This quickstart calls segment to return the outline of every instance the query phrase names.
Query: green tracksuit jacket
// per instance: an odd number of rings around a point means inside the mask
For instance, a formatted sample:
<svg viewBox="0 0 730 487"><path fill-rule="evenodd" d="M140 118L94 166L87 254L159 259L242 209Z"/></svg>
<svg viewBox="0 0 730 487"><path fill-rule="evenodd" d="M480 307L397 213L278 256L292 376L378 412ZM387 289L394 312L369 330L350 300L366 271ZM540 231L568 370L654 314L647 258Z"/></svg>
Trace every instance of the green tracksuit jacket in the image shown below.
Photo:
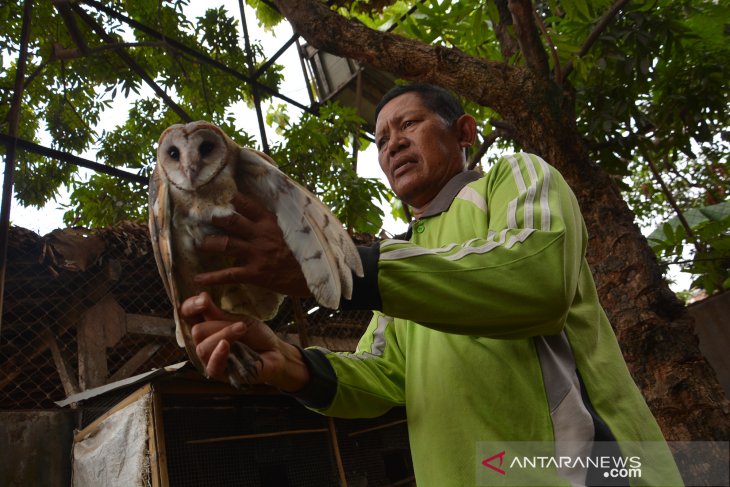
<svg viewBox="0 0 730 487"><path fill-rule="evenodd" d="M360 250L366 270L366 279L357 283L352 307L377 309L355 353L334 353L321 349L308 349L305 354L314 380L298 398L306 405L326 415L342 417L374 417L397 405L405 405L414 467L418 487L460 487L478 485L517 485L518 480L531 485L568 485L585 484L585 471L573 469L557 478L558 465L552 463L542 470L519 470L512 462L524 441L550 445L554 456L589 454L591 440L618 440L623 456L633 456L633 466L641 465L641 478L632 480L632 485L682 485L659 428L628 372L609 322L598 300L595 285L585 258L587 235L576 199L561 175L537 156L521 153L502 158L485 177L471 170L458 175L446 185L422 217L411 226L409 240L384 240L379 247ZM484 465L484 461L503 450L507 453L486 462L498 469Z"/></svg>

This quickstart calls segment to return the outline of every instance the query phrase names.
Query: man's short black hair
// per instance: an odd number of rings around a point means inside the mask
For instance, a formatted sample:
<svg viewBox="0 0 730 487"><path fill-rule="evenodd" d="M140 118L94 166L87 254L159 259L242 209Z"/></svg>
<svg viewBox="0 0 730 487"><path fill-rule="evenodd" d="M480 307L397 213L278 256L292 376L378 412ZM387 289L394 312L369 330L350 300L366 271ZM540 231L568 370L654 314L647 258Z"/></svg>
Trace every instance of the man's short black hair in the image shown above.
<svg viewBox="0 0 730 487"><path fill-rule="evenodd" d="M463 107L456 97L449 91L436 85L414 83L410 84L396 86L387 92L382 98L376 107L375 112L375 118L376 120L383 106L393 99L401 95L408 93L415 93L426 107L433 112L440 116L446 121L447 125L451 125L456 119L465 114Z"/></svg>

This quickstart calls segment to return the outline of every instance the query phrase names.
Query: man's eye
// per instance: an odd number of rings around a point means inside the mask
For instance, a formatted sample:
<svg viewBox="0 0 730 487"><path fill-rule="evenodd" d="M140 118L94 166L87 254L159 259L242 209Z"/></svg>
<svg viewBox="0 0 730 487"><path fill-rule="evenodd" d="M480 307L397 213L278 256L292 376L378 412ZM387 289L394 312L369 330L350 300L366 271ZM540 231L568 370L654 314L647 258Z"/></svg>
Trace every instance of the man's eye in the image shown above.
<svg viewBox="0 0 730 487"><path fill-rule="evenodd" d="M385 138L381 138L376 142L376 146L379 150L383 148L386 144L387 143L387 139Z"/></svg>
<svg viewBox="0 0 730 487"><path fill-rule="evenodd" d="M415 123L416 122L412 120L408 120L404 122L403 125L404 128L408 128L414 125Z"/></svg>

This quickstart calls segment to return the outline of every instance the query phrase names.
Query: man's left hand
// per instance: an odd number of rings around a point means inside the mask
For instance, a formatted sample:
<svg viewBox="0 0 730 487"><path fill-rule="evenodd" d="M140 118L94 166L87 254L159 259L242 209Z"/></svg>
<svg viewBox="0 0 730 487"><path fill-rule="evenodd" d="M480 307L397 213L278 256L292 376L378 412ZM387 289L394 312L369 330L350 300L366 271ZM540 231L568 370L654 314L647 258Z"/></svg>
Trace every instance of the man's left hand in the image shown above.
<svg viewBox="0 0 730 487"><path fill-rule="evenodd" d="M292 253L285 241L275 215L249 196L237 193L232 202L237 213L224 217L213 217L212 224L222 229L224 234L207 236L198 247L200 251L221 253L235 258L235 265L229 268L197 275L195 280L201 284L210 285L241 283L252 283L279 293L299 297L306 297L311 295L300 265Z"/></svg>

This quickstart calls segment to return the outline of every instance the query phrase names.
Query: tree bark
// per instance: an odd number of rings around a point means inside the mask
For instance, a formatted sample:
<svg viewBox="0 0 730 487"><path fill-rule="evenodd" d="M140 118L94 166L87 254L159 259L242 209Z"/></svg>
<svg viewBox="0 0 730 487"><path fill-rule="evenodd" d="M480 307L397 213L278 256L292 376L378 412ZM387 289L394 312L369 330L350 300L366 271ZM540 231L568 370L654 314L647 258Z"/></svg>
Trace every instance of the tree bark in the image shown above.
<svg viewBox="0 0 730 487"><path fill-rule="evenodd" d="M532 66L510 66L500 62L474 58L458 50L429 45L392 34L374 31L340 16L316 0L273 0L296 31L315 47L340 56L351 58L409 80L438 84L496 111L515 128L514 138L524 150L538 154L557 168L572 187L579 201L590 235L588 255L602 304L608 313L630 370L668 440L727 440L730 436L730 405L718 383L715 373L700 353L691 318L663 279L655 258L612 178L590 159L576 127L574 101L570 87L560 87L551 79L537 48L534 24L525 26L527 1L509 0L514 22L522 22L521 31L530 33L530 38L521 37L520 47L531 51Z"/></svg>

